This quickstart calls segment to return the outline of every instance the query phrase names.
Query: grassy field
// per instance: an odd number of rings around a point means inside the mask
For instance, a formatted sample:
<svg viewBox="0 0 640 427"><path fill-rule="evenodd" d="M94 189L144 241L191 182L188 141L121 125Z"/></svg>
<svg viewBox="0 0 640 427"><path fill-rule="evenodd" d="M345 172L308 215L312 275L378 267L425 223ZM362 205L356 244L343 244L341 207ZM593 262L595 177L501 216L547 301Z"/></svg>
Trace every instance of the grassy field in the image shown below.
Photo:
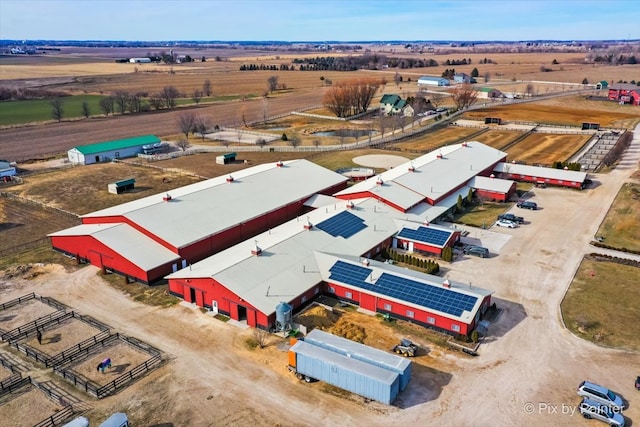
<svg viewBox="0 0 640 427"><path fill-rule="evenodd" d="M507 211L514 204L510 203L504 203L485 202L481 203L477 203L470 207L461 214L455 215L454 220L455 222L471 226L482 228L489 228L496 220L497 216Z"/></svg>
<svg viewBox="0 0 640 427"><path fill-rule="evenodd" d="M514 160L531 164L535 164L551 166L554 161L567 161L587 143L591 137L590 135L576 135L562 134L560 135L535 133L528 136L523 140L506 150L509 161Z"/></svg>
<svg viewBox="0 0 640 427"><path fill-rule="evenodd" d="M411 150L430 151L436 148L455 143L461 142L479 131L479 129L450 126L438 129L437 131L425 133L405 141L404 141L398 143L390 144L390 147L402 150Z"/></svg>
<svg viewBox="0 0 640 427"><path fill-rule="evenodd" d="M51 113L52 111L51 100L47 99L40 99L36 100L14 101L6 101L0 102L0 126L37 122L41 122L53 120ZM64 118L78 118L83 117L82 110L82 106L83 102L87 102L91 116L102 115L99 105L99 101L105 96L93 95L79 95L61 98Z"/></svg>
<svg viewBox="0 0 640 427"><path fill-rule="evenodd" d="M573 280L561 305L562 315L566 326L575 334L585 339L602 345L634 350L640 350L640 337L635 326L637 319L640 302L640 268L628 266L605 260L598 260L587 256L582 262Z"/></svg>
<svg viewBox="0 0 640 427"><path fill-rule="evenodd" d="M636 183L626 183L621 188L599 229L596 235L605 237L604 244L620 249L624 248L636 251L640 251L640 184Z"/></svg>

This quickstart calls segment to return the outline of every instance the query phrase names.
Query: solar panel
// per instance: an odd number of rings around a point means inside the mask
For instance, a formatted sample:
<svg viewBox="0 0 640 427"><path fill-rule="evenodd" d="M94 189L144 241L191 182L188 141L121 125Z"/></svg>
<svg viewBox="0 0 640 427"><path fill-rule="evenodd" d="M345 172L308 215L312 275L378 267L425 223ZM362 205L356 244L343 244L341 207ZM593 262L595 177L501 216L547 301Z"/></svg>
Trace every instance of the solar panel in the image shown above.
<svg viewBox="0 0 640 427"><path fill-rule="evenodd" d="M318 229L322 230L335 237L340 236L344 238L348 238L367 227L364 223L363 219L347 211L344 211L316 225Z"/></svg>
<svg viewBox="0 0 640 427"><path fill-rule="evenodd" d="M407 228L404 228L396 235L401 238L405 238L430 244L438 246L443 246L452 234L452 231L443 230L420 226L419 228L415 230Z"/></svg>
<svg viewBox="0 0 640 427"><path fill-rule="evenodd" d="M342 261L338 261L328 270L331 272L329 279L335 280L343 283L361 287L365 284L364 280L371 274L372 270L368 268L357 265L351 264Z"/></svg>

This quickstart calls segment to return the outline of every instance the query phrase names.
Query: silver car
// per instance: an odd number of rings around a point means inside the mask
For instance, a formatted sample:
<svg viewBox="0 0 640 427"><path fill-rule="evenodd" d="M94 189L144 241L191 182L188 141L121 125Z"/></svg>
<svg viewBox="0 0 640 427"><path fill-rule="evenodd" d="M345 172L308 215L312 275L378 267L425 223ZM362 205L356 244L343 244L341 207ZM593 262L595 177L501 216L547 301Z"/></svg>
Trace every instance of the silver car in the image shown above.
<svg viewBox="0 0 640 427"><path fill-rule="evenodd" d="M617 410L613 409L606 405L601 404L595 401L585 397L579 405L579 410L583 417L589 419L597 419L604 422L613 427L625 427L625 420L621 413Z"/></svg>
<svg viewBox="0 0 640 427"><path fill-rule="evenodd" d="M584 380L578 387L577 392L579 396L585 397L600 404L615 408L619 411L624 409L624 402L621 397L605 387Z"/></svg>

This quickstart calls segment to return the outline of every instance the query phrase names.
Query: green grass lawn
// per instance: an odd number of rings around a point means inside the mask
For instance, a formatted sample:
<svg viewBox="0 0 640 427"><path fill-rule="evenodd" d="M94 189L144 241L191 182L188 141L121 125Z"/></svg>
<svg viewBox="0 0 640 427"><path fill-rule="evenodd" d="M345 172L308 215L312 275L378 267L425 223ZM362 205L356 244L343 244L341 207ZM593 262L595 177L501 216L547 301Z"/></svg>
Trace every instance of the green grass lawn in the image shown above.
<svg viewBox="0 0 640 427"><path fill-rule="evenodd" d="M602 345L634 350L640 350L640 336L635 326L638 316L638 307L640 307L640 268L625 265L603 259L596 259L585 256L561 304L562 315L567 328L580 337Z"/></svg>
<svg viewBox="0 0 640 427"><path fill-rule="evenodd" d="M610 247L622 249L624 248L636 251L640 251L640 184L628 183L623 185L615 199L599 229L596 235L605 237L603 243Z"/></svg>
<svg viewBox="0 0 640 427"><path fill-rule="evenodd" d="M513 203L484 202L478 205L474 200L474 205L464 210L461 214L455 216L455 222L470 226L489 228L496 221L497 216L505 212L512 207Z"/></svg>
<svg viewBox="0 0 640 427"><path fill-rule="evenodd" d="M6 101L0 102L0 124L2 126L53 120L52 115L51 99L39 99L37 100L11 101ZM86 101L88 103L91 115L98 115L102 114L99 103L103 96L97 95L80 95L61 98L63 107L63 119L76 118L82 117L82 103Z"/></svg>

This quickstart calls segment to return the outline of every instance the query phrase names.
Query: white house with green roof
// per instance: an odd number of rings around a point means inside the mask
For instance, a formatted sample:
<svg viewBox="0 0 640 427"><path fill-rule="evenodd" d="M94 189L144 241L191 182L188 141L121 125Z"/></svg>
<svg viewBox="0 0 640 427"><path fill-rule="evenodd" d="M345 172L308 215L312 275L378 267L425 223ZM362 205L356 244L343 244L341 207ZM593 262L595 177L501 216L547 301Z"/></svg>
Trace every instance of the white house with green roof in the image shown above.
<svg viewBox="0 0 640 427"><path fill-rule="evenodd" d="M161 140L156 135L146 135L124 139L103 142L75 147L67 151L70 164L84 165L110 161L114 159L133 157L143 152L143 147L147 145L160 144Z"/></svg>

